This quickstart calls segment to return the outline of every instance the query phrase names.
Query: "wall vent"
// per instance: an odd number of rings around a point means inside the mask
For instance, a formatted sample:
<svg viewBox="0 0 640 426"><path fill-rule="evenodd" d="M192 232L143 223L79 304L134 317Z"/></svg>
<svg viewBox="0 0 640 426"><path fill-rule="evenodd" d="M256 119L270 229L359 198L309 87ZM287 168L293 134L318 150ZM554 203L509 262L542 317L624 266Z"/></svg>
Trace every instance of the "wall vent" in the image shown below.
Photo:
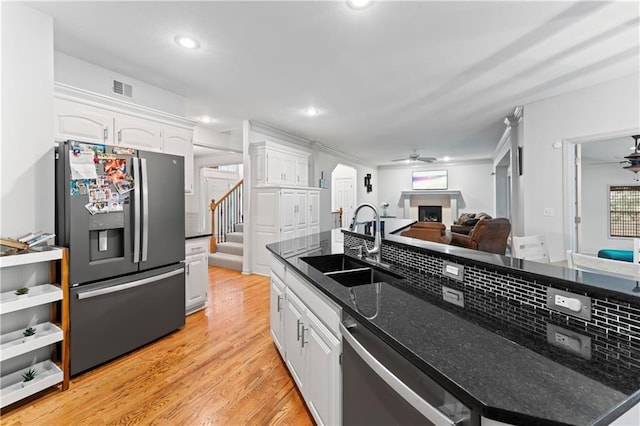
<svg viewBox="0 0 640 426"><path fill-rule="evenodd" d="M128 84L115 80L113 80L113 86L112 88L114 93L118 94L123 96L132 97L132 86Z"/></svg>

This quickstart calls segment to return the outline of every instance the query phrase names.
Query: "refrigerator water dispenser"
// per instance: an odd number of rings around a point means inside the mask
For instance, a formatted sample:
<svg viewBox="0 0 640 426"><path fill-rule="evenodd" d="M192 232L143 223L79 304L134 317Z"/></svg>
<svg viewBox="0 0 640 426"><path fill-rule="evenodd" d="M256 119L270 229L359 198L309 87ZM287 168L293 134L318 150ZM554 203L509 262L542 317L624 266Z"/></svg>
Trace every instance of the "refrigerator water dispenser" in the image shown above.
<svg viewBox="0 0 640 426"><path fill-rule="evenodd" d="M120 258L124 256L124 236L125 232L124 221L124 212L113 212L111 213L101 214L90 217L89 230L90 261L97 261L115 258Z"/></svg>

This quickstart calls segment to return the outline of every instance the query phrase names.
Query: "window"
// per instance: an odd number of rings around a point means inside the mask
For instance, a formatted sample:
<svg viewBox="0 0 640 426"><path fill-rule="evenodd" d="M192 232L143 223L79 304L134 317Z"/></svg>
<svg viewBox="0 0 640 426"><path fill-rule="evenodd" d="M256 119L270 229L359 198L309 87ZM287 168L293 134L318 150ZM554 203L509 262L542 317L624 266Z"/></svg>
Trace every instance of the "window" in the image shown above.
<svg viewBox="0 0 640 426"><path fill-rule="evenodd" d="M638 186L609 186L610 210L610 237L631 237L640 238L640 185Z"/></svg>

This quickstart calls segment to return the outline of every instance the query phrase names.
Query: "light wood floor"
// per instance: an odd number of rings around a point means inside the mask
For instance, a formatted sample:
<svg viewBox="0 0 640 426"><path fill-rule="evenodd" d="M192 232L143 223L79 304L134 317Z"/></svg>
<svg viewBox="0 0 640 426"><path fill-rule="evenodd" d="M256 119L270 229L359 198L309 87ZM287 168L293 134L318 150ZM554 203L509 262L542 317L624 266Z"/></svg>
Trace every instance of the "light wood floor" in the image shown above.
<svg viewBox="0 0 640 426"><path fill-rule="evenodd" d="M277 424L307 425L313 423L309 413L271 339L269 331L269 279L265 277L210 267L207 309L188 316L183 329L116 360L72 379L69 390L61 392L53 388L32 401L2 410L0 421L3 425L68 425L113 424L210 425Z"/></svg>

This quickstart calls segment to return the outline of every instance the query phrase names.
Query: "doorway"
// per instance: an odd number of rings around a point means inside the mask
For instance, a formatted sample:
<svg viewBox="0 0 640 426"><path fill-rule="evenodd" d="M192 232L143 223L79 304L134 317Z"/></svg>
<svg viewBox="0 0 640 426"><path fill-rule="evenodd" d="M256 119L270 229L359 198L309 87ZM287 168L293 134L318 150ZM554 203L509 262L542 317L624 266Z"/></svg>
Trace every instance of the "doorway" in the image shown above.
<svg viewBox="0 0 640 426"><path fill-rule="evenodd" d="M610 200L609 187L619 185L640 185L635 179L634 174L624 169L625 164L624 157L634 152L630 149L634 142L630 135L637 133L626 130L605 135L563 140L564 172L565 178L564 187L566 212L564 217L565 223L565 247L583 254L596 255L598 251L606 248L627 250L633 245L628 238L612 237L610 230Z"/></svg>
<svg viewBox="0 0 640 426"><path fill-rule="evenodd" d="M338 164L331 173L331 205L332 211L337 211L342 207L342 227L347 228L353 216L355 208L357 204L357 197L355 188L357 173L355 168L341 164Z"/></svg>

